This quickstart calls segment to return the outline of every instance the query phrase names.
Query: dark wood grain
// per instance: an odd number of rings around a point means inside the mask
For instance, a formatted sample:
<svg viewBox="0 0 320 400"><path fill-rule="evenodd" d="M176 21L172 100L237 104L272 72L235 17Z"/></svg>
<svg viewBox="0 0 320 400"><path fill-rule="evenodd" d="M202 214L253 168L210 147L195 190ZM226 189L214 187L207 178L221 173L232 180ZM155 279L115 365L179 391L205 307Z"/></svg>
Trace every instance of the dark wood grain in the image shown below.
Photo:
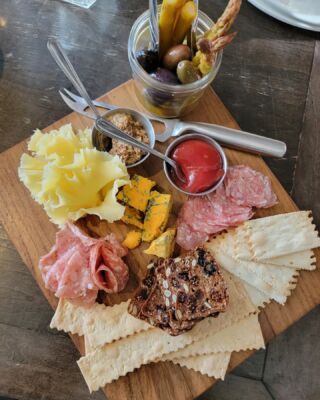
<svg viewBox="0 0 320 400"><path fill-rule="evenodd" d="M314 57L309 85L305 112L301 130L298 157L294 179L293 192L293 196L302 207L307 208L312 208L315 220L318 226L320 226L320 202L319 198L320 192L320 159L319 155L320 143L320 43L318 40L315 45Z"/></svg>
<svg viewBox="0 0 320 400"><path fill-rule="evenodd" d="M89 10L83 10L58 0L0 0L0 151L7 149L30 135L33 129L46 126L69 112L57 93L58 88L69 85L52 60L46 49L47 36L58 37L67 48L93 98L99 95L128 79L131 75L126 52L126 44L129 31L134 19L147 7L147 0L120 0L110 1L100 0ZM305 115L307 93L312 93L313 104L320 96L315 73L310 83L310 72L315 70L313 59L315 41L320 39L320 34L300 30L277 21L265 15L244 1L235 29L239 32L237 39L224 53L223 62L217 78L214 82L214 88L243 129L282 139L288 143L289 151L285 158L279 160L271 159L265 160L289 193L293 188L293 196L299 206L313 209L319 227L319 169L311 166L317 166L320 158L319 133L309 128L320 113L312 113L312 102L308 101ZM50 318L50 310L39 291L27 276L20 258L2 230L0 236L0 266L2 277L0 285L0 323L7 325L9 336L11 326L36 332L43 331ZM219 15L227 0L201 0L201 8L214 19ZM10 363L11 372L0 391L0 395L14 397L17 371ZM63 397L64 389L57 369L52 368L50 381L56 388L60 388L59 398L68 400L74 396ZM289 356L297 350L283 343L277 350L283 360L292 360ZM299 329L291 329L288 334L292 339L299 337L301 342L316 343L317 337L311 334L306 338L300 338ZM31 371L34 365L32 356L37 350L37 341L28 342L33 349L28 365ZM320 392L319 382L313 382L307 393ZM7 354L0 356L0 368L7 368ZM59 397L43 392L42 399L53 400ZM291 374L294 362L287 362L287 376ZM31 395L24 395L21 387L19 399L32 399ZM73 381L68 383L77 394L77 382ZM49 346L55 341L48 335L44 337ZM319 365L307 365L305 369L319 369ZM302 389L307 387L300 379L296 384ZM293 172L297 163L297 169L293 186ZM34 380L36 375L30 372L29 379ZM83 386L83 396L87 395L87 389ZM246 399L254 399L248 391ZM234 400L234 395L229 391L229 398ZM63 351L69 352L66 346Z"/></svg>

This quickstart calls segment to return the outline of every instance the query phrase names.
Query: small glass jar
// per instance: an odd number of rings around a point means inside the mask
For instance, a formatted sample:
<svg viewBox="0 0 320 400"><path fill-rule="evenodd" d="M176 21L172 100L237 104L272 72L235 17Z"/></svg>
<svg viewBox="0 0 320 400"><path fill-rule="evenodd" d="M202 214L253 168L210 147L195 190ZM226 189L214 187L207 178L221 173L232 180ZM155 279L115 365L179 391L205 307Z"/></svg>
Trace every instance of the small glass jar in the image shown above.
<svg viewBox="0 0 320 400"><path fill-rule="evenodd" d="M187 113L194 108L208 86L216 76L220 66L222 58L222 51L218 52L213 67L209 73L199 80L188 84L175 85L162 83L151 77L140 65L136 57L136 52L142 49L149 47L150 38L149 23L149 12L148 10L141 14L133 25L129 36L128 45L128 56L135 85L135 89L137 97L146 109L153 114L163 117L170 118L178 117ZM206 14L199 10L197 36L199 36L211 28L214 23Z"/></svg>

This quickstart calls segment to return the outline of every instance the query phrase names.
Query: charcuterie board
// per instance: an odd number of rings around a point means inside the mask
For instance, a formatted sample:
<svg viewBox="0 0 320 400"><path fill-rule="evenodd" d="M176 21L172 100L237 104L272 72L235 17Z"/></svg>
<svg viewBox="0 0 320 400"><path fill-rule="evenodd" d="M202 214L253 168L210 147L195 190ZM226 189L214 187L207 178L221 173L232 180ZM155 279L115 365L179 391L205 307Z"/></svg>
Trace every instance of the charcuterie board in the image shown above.
<svg viewBox="0 0 320 400"><path fill-rule="evenodd" d="M34 202L26 188L20 183L17 172L21 155L26 149L26 140L0 155L0 181L1 187L0 198L1 202L0 219L26 265L35 278L43 293L53 308L56 308L58 302L54 295L45 288L38 267L39 257L48 252L54 242L56 228L49 220L42 208ZM214 379L168 362L149 364L108 385L104 389L108 399L173 399L178 400L195 398L214 383ZM320 269L310 272L301 272L297 287L289 298L285 306L272 302L260 313L260 322L266 343L287 328L320 303ZM273 188L280 202L270 209L260 210L256 214L263 216L294 211L298 208L261 158L257 156L234 150L225 150L230 164L246 164L270 177ZM195 110L188 115L188 120L213 123L238 129L237 124L210 87ZM126 260L130 268L130 280L123 294L108 296L107 300L108 304L115 304L130 297L144 273L148 258L140 248L132 251ZM133 171L153 179L166 192L171 192L175 201L171 218L174 219L180 206L186 197L172 188L164 175L161 162L150 156L145 163ZM137 109L142 108L135 96L133 82L129 81L100 97L104 100L117 105ZM93 121L72 113L51 125L45 131L57 128L66 123L72 123L75 129L91 126ZM100 223L94 218L90 223L96 225L97 229L113 231L119 238L123 238L128 228L120 222L112 224ZM233 353L230 365L231 370L250 355L250 351ZM72 334L72 339L80 352L84 353L84 344L82 338ZM162 150L168 144L158 144ZM316 251L318 267L320 254Z"/></svg>

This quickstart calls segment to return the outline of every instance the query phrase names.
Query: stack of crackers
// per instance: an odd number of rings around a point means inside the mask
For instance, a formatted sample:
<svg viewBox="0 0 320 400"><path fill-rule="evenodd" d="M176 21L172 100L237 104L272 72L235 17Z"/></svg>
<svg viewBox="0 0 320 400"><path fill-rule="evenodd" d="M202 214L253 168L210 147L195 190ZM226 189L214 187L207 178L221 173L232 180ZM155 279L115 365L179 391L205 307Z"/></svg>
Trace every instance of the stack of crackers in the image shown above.
<svg viewBox="0 0 320 400"><path fill-rule="evenodd" d="M96 390L141 366L153 362L170 361L210 376L223 379L226 373L232 352L250 349L264 348L264 341L258 318L259 310L273 299L283 305L296 285L300 269L311 270L315 269L315 260L312 248L320 247L320 241L309 212L296 212L248 221L239 227L217 237L206 244L206 248L211 252L220 265L228 287L230 301L227 310L216 318L207 318L196 324L192 330L177 336L173 336L132 316L127 312L128 302L124 302L113 307L97 304L90 309L72 304L64 299L60 301L50 327L84 336L86 354L78 360L78 364L90 390Z"/></svg>

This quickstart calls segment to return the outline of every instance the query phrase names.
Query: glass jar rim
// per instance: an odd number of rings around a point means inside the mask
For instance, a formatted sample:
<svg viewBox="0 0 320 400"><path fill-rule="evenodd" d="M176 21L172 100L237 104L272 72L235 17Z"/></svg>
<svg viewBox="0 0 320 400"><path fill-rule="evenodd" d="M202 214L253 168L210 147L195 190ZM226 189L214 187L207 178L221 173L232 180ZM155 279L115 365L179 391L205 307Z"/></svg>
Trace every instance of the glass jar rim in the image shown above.
<svg viewBox="0 0 320 400"><path fill-rule="evenodd" d="M220 50L217 54L215 61L211 68L210 72L200 79L194 82L187 84L179 85L162 83L151 77L142 67L139 63L136 57L134 46L134 41L136 32L142 23L143 23L148 19L149 15L149 10L146 10L137 18L132 27L129 35L128 46L128 56L129 60L132 70L138 74L140 78L146 82L149 85L161 91L172 91L176 92L183 93L193 92L194 90L203 88L210 84L215 77L220 67L222 59L223 50ZM212 24L214 23L209 17L209 16L200 10L198 12L199 20L206 18L212 22Z"/></svg>

